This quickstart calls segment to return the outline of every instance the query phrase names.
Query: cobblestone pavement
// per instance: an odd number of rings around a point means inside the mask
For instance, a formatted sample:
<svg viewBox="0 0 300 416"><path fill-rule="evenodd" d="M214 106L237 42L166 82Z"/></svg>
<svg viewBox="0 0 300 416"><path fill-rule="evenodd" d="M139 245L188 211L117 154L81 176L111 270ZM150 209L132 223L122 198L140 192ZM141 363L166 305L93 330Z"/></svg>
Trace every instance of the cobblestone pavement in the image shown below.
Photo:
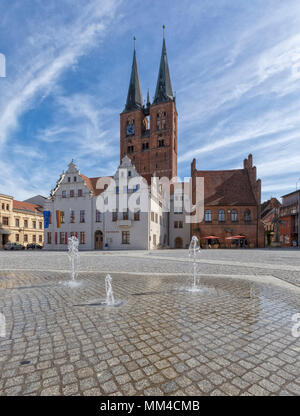
<svg viewBox="0 0 300 416"><path fill-rule="evenodd" d="M6 338L0 338L0 395L300 395L300 338L292 337L292 315L300 312L300 252L296 250L206 250L201 253L198 266L202 291L194 293L185 290L191 286L190 267L186 250L177 251L129 252L81 252L80 288L72 289L62 284L69 278L67 253L41 252L0 252L0 311L6 317ZM100 306L105 295L104 280L106 271L111 271L116 299L124 302L118 307Z"/></svg>

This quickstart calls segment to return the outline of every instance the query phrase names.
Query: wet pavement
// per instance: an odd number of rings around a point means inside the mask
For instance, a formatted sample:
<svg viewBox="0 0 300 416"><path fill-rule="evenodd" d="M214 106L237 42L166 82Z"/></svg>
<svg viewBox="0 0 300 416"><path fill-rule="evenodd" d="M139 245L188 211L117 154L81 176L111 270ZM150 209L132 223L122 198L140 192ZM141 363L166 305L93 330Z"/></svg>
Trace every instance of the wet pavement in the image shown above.
<svg viewBox="0 0 300 416"><path fill-rule="evenodd" d="M110 263L106 262L99 271L85 271L78 274L83 284L74 290L62 284L70 276L65 272L38 270L0 270L0 310L6 317L6 338L0 338L0 395L300 395L300 338L292 336L292 315L300 312L300 292L296 271L290 271L297 280L292 282L282 276L274 277L264 268L255 269L245 265L236 267L235 274L219 268L220 264L209 264L211 274L199 263L201 291L194 293L186 291L192 284L188 263L181 262L176 272L167 268L163 260L152 260L152 270L148 264L146 254L140 252L140 257L131 271L117 269L116 262L111 261L114 294L117 301L123 301L119 307L102 306L105 297L104 272ZM153 256L160 256L161 252L151 252ZM139 272L142 267L147 268L147 273ZM242 261L238 258L229 261Z"/></svg>

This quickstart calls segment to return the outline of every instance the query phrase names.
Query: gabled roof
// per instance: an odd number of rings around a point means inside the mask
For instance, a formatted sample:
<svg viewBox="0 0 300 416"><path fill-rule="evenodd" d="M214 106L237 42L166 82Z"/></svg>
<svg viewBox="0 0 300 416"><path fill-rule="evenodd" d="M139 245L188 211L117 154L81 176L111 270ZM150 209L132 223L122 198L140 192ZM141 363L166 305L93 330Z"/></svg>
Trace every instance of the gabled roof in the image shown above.
<svg viewBox="0 0 300 416"><path fill-rule="evenodd" d="M197 177L204 177L204 191L205 205L209 206L218 205L257 205L250 181L249 175L247 169L239 169L235 170L204 171L195 170L195 172Z"/></svg>
<svg viewBox="0 0 300 416"><path fill-rule="evenodd" d="M29 212L39 214L41 214L43 209L41 206L34 204L31 203L14 200L13 201L13 209Z"/></svg>

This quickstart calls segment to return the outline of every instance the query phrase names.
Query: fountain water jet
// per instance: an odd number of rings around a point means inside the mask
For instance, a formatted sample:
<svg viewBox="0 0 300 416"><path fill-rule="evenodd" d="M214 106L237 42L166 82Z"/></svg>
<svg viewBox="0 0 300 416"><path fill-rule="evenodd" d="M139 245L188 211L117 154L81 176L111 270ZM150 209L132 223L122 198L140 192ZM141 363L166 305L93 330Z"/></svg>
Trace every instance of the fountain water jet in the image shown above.
<svg viewBox="0 0 300 416"><path fill-rule="evenodd" d="M73 236L72 236L68 238L68 256L70 263L71 280L64 282L65 285L71 287L71 288L75 288L81 285L82 283L83 282L77 281L76 282L76 278L78 273L78 266L80 258L79 255L79 242L77 237Z"/></svg>
<svg viewBox="0 0 300 416"><path fill-rule="evenodd" d="M112 286L112 279L110 275L108 273L105 279L106 298L106 305L110 306L114 306L115 305L115 301Z"/></svg>
<svg viewBox="0 0 300 416"><path fill-rule="evenodd" d="M199 287L199 286L197 282L197 261L196 263L197 255L200 250L199 239L195 236L193 236L190 243L189 248L189 256L190 258L193 262L193 280L192 287L188 290L195 292L203 290Z"/></svg>

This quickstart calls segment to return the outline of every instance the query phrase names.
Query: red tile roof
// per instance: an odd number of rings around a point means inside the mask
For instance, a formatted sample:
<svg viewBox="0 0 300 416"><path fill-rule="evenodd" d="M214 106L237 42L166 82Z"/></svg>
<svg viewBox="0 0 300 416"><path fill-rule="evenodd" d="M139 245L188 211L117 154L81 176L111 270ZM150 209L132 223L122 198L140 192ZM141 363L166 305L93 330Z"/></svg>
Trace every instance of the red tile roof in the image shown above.
<svg viewBox="0 0 300 416"><path fill-rule="evenodd" d="M98 188L97 185L98 180L102 177L98 177L90 178L82 174L80 174L89 190L92 191L93 195L97 196L97 195L101 194L104 190L104 188ZM114 178L111 176L109 176L109 178Z"/></svg>
<svg viewBox="0 0 300 416"><path fill-rule="evenodd" d="M31 203L14 200L13 201L13 209L25 211L34 213L41 214L43 209L41 206L34 204Z"/></svg>
<svg viewBox="0 0 300 416"><path fill-rule="evenodd" d="M205 205L257 205L247 169L238 169L234 170L203 171L195 170L196 177L204 177L204 191Z"/></svg>

